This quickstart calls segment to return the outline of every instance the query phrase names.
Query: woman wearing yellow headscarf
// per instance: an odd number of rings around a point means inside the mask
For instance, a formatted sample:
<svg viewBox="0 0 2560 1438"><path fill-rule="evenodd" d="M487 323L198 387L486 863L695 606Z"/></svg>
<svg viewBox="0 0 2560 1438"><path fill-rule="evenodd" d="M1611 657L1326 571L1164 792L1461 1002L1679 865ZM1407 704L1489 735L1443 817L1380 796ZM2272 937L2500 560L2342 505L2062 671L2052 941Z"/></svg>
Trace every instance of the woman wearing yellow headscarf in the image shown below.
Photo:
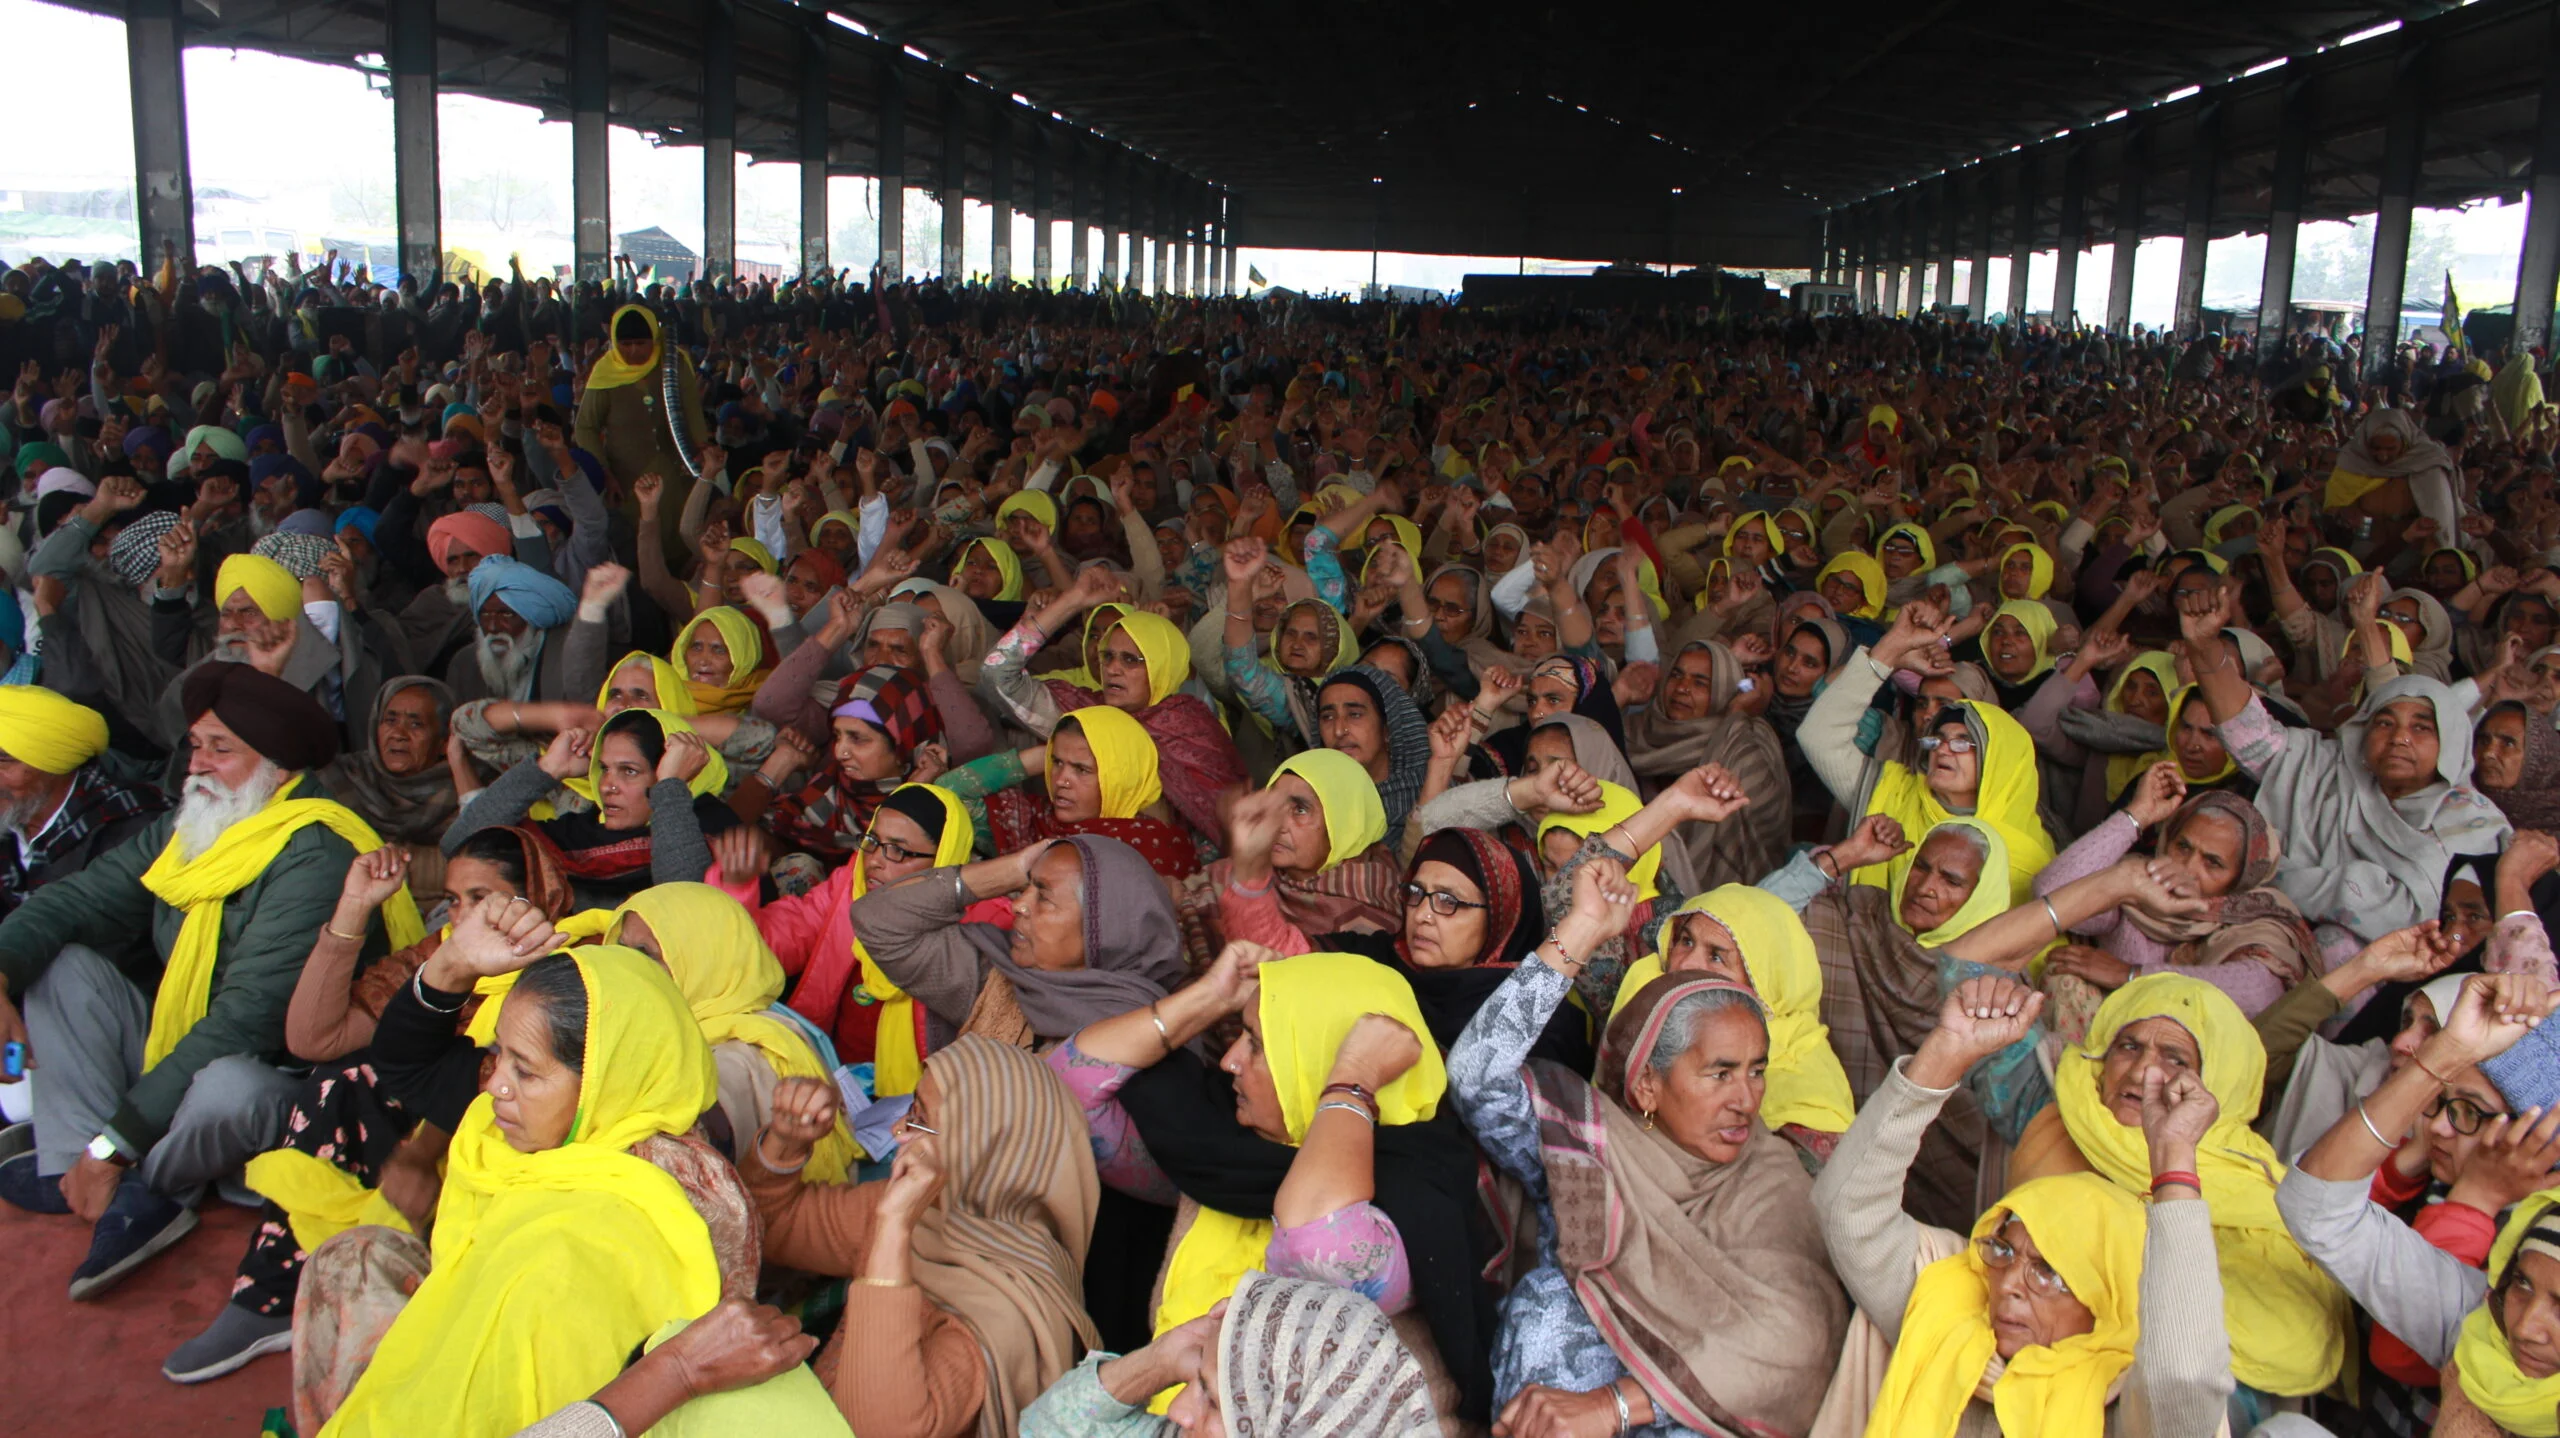
<svg viewBox="0 0 2560 1438"><path fill-rule="evenodd" d="M1877 540L1875 554L1891 582L1926 574L1937 567L1935 540L1923 526L1906 522L1889 527Z"/></svg>
<svg viewBox="0 0 2560 1438"><path fill-rule="evenodd" d="M1200 869L1199 849L1188 830L1163 816L1160 756L1152 737L1134 717L1107 705L1092 705L1062 717L1046 745L1017 750L1004 749L949 772L938 782L965 800L982 798L987 828L997 853L1010 853L1042 840L1093 833L1119 840L1136 850L1158 874L1178 883ZM1044 781L1048 794L1040 796L1022 787L1033 776Z"/></svg>
<svg viewBox="0 0 2560 1438"><path fill-rule="evenodd" d="M682 673L695 713L715 715L746 710L768 673L763 637L755 622L742 612L726 605L701 610L680 629L668 657Z"/></svg>
<svg viewBox="0 0 2560 1438"><path fill-rule="evenodd" d="M1846 1130L1855 1114L1850 1087L1822 1020L1822 970L1812 940L1799 916L1780 898L1753 885L1728 884L1689 899L1666 920L1656 952L1631 964L1621 980L1612 1018L1650 982L1666 973L1714 975L1744 983L1760 998L1769 1034L1767 1085L1760 1113L1770 1128L1804 1131L1798 1142L1826 1157L1834 1136ZM1691 916L1700 916L1715 927L1693 922Z"/></svg>
<svg viewBox="0 0 2560 1438"><path fill-rule="evenodd" d="M641 476L654 473L664 480L661 515L680 514L695 478L678 448L665 407L663 366L666 357L657 316L643 305L629 304L616 310L609 324L609 346L592 367L573 423L572 443L599 457L609 476L628 492ZM677 348L674 356L678 382L678 416L686 431L686 449L708 442L713 432L702 410L700 384L689 355ZM667 523L661 536L671 568L688 558L686 541L674 524Z"/></svg>
<svg viewBox="0 0 2560 1438"><path fill-rule="evenodd" d="M2518 1361L2513 1333L2529 1308L2542 1304L2560 1281L2560 1217L2555 1217L2560 1188L2545 1188L2517 1203L2508 1215L2487 1258L2487 1293L2462 1321L2446 1377L2443 1432L2474 1430L2450 1427L2466 1406L2493 1420L2500 1432L2542 1438L2560 1434L2560 1373L2529 1374ZM2548 1341L2536 1344L2535 1367L2548 1366Z"/></svg>
<svg viewBox="0 0 2560 1438"><path fill-rule="evenodd" d="M1861 551L1847 550L1833 557L1817 574L1815 588L1843 617L1873 620L1882 616L1888 583L1884 566L1873 557Z"/></svg>
<svg viewBox="0 0 2560 1438"><path fill-rule="evenodd" d="M832 1067L816 1048L807 1022L781 1005L787 976L752 916L737 899L706 883L669 883L642 891L609 916L603 940L635 949L665 964L701 1026L722 1075L720 1105L736 1134L759 1132L766 1120L773 1083L785 1077L830 1080ZM862 1155L840 1112L833 1130L819 1140L803 1172L805 1182L842 1182Z"/></svg>
<svg viewBox="0 0 2560 1438"><path fill-rule="evenodd" d="M2112 803L2137 776L2166 755L2167 728L2175 719L2174 698L2181 690L2173 657L2164 651L2148 650L2137 655L2121 669L2108 688L2102 705L2108 712L2148 721L2156 714L2164 727L2164 747L2159 751L2108 754L2106 765L2106 798Z"/></svg>
<svg viewBox="0 0 2560 1438"><path fill-rule="evenodd" d="M983 606L992 601L1001 604L1019 604L1026 590L1024 572L1018 555L1006 541L991 537L981 537L963 546L952 568L949 583Z"/></svg>
<svg viewBox="0 0 2560 1438"><path fill-rule="evenodd" d="M297 1381L297 1419L331 1438L428 1432L500 1438L589 1395L620 1373L631 1352L670 1322L698 1317L721 1298L721 1278L708 1228L677 1180L634 1148L687 1132L717 1097L715 1065L699 1026L667 972L627 947L592 946L534 961L500 1003L498 1065L452 1138L427 1270L334 1413L304 1407L313 1392ZM337 1237L312 1256L314 1274L332 1269L332 1250L359 1253L384 1230L359 1228ZM578 1047L565 1053L556 1045L574 1032ZM363 1268L353 1282L386 1280Z"/></svg>
<svg viewBox="0 0 2560 1438"><path fill-rule="evenodd" d="M2009 545L2002 551L1996 571L1999 593L2007 600L2042 601L2050 590L2054 576L2054 560L2041 544L2031 541L2021 541Z"/></svg>
<svg viewBox="0 0 2560 1438"><path fill-rule="evenodd" d="M887 1097L911 1092L922 1073L925 1011L872 961L850 919L850 905L870 891L933 868L961 865L970 859L977 833L963 802L946 788L911 782L891 792L873 814L858 855L806 894L763 901L759 875L721 873L718 887L746 906L761 937L793 980L788 1005L830 1037L842 1062L874 1064L873 1096Z"/></svg>
<svg viewBox="0 0 2560 1438"><path fill-rule="evenodd" d="M1967 700L1944 705L1929 737L1939 740L1939 747L1923 756L1924 769L1916 770L1899 763L1885 764L1864 811L1896 819L1905 834L1922 834L1951 818L1971 818L1998 830L2007 850L2012 903L2031 896L2033 879L2053 857L2054 849L2037 809L2040 782L2032 740L2014 718L2000 708ZM1856 870L1854 882L1895 889L1911 865L1909 851L1894 858ZM1972 745L1969 754L1953 753L1953 741L1960 738Z"/></svg>
<svg viewBox="0 0 2560 1438"><path fill-rule="evenodd" d="M998 531L1017 552L1025 545L1012 543L1014 536L1021 532L1031 548L1038 549L1040 536L1055 536L1059 520L1058 506L1049 494L1036 490L1021 490L1002 501L993 520ZM1015 515L1021 515L1029 531L1009 523Z"/></svg>
<svg viewBox="0 0 2560 1438"><path fill-rule="evenodd" d="M2051 611L2041 601L2014 598L1999 605L1981 640L1986 666L2009 710L2021 709L2033 696L2033 685L2054 666L2050 648L2057 626Z"/></svg>
<svg viewBox="0 0 2560 1438"><path fill-rule="evenodd" d="M1401 932L1401 868L1389 843L1385 806L1363 764L1338 749L1305 750L1280 764L1263 791L1238 802L1227 831L1229 853L1186 884L1178 902L1187 950L1196 968L1205 966L1227 942L1244 940L1280 949L1303 948L1331 934Z"/></svg>
<svg viewBox="0 0 2560 1438"><path fill-rule="evenodd" d="M472 834L486 828L528 822L559 848L580 908L611 908L652 883L699 879L710 837L738 825L737 815L718 799L730 773L722 755L681 716L659 709L623 708L597 732L582 774L567 739L558 739L537 759L517 764L466 807L442 842L449 857ZM596 807L533 818L554 783L573 791ZM681 779L692 802L682 808L656 806L649 795L662 774Z"/></svg>
<svg viewBox="0 0 2560 1438"><path fill-rule="evenodd" d="M2155 972L2122 985L2094 1014L2085 1040L2064 1050L2050 1079L2052 1103L2037 1110L2016 1141L2013 1178L2091 1168L2131 1194L2148 1194L2154 1181L2140 1114L2140 1075L2146 1066L2199 1075L2220 1109L2197 1149L2196 1169L2210 1214L2220 1268L2233 1371L2240 1382L2263 1393L2294 1397L2320 1391L2338 1376L2352 1322L2345 1293L2291 1238L2274 1200L2286 1168L2267 1141L2250 1127L2260 1107L2266 1048L2240 1007L2217 987L2183 974ZM2018 1108L2033 1102L2033 1082L2020 1085Z"/></svg>

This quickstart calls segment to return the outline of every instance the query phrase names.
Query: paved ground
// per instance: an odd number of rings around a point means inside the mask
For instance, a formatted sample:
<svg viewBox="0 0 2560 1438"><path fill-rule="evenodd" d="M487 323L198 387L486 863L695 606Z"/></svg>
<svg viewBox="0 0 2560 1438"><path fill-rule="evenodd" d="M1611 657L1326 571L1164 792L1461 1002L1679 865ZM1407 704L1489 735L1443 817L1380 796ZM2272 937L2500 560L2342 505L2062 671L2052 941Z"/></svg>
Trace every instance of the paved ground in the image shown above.
<svg viewBox="0 0 2560 1438"><path fill-rule="evenodd" d="M0 1428L13 1435L82 1435L86 1438L254 1438L266 1409L286 1403L290 1358L272 1354L225 1378L191 1388L171 1384L158 1371L169 1350L200 1331L224 1300L255 1219L252 1212L209 1200L198 1228L96 1302L71 1303L64 1292L71 1272L87 1250L88 1230L74 1218L30 1215L0 1204Z"/></svg>

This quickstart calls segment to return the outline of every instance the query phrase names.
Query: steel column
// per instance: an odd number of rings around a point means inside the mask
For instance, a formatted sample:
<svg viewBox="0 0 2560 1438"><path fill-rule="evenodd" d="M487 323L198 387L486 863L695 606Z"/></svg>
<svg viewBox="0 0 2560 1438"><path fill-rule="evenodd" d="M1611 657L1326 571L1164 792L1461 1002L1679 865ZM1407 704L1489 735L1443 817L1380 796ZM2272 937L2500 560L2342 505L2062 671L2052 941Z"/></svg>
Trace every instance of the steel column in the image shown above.
<svg viewBox="0 0 2560 1438"><path fill-rule="evenodd" d="M608 0L572 0L569 53L569 84L572 127L573 194L575 273L578 281L610 281L614 240L610 220L609 157L607 121L610 95Z"/></svg>
<svg viewBox="0 0 2560 1438"><path fill-rule="evenodd" d="M434 288L441 274L440 186L438 158L436 13L435 0L389 0L387 57L391 81L395 142L395 187L399 269L421 294Z"/></svg>
<svg viewBox="0 0 2560 1438"><path fill-rule="evenodd" d="M1018 108L1006 93L992 93L990 117L993 125L990 145L991 177L989 190L992 213L990 283L998 287L1012 286L1013 228L1014 109Z"/></svg>
<svg viewBox="0 0 2560 1438"><path fill-rule="evenodd" d="M2222 102L2217 99L2203 106L2197 113L2188 156L2188 184L2182 216L2183 235L2174 311L2175 333L2183 340L2202 334L2202 298L2217 186Z"/></svg>
<svg viewBox="0 0 2560 1438"><path fill-rule="evenodd" d="M1901 217L1901 257L1906 266L1903 276L1904 290L1903 315L1915 318L1921 313L1926 269L1926 236L1927 224L1921 191L1916 187L1903 198Z"/></svg>
<svg viewBox="0 0 2560 1438"><path fill-rule="evenodd" d="M192 189L182 57L184 19L181 0L129 0L127 11L128 62L137 184L136 216L142 272L152 273L164 257L174 255L182 272L191 271L196 259L192 219Z"/></svg>
<svg viewBox="0 0 2560 1438"><path fill-rule="evenodd" d="M2126 139L2116 193L2112 257L2105 324L2111 333L2122 334L2129 332L2135 266L2145 208L2145 176L2151 132L2147 128L2133 130Z"/></svg>
<svg viewBox="0 0 2560 1438"><path fill-rule="evenodd" d="M736 46L733 7L729 0L703 0L701 7L704 43L701 118L703 127L705 274L714 279L731 277L736 272L735 223Z"/></svg>
<svg viewBox="0 0 2560 1438"><path fill-rule="evenodd" d="M1034 285L1044 292L1052 288L1054 257L1053 233L1056 216L1055 174L1052 153L1055 137L1050 127L1034 115L1030 133L1033 167L1033 207L1034 229L1032 261Z"/></svg>
<svg viewBox="0 0 2560 1438"><path fill-rule="evenodd" d="M906 105L903 73L895 54L884 54L880 62L878 127L876 144L879 175L878 187L879 265L886 284L900 283L905 275L904 232L904 200L906 165L904 134Z"/></svg>
<svg viewBox="0 0 2560 1438"><path fill-rule="evenodd" d="M945 286L956 286L966 281L965 238L966 173L968 129L966 98L958 81L947 82L942 89L940 202L942 207L940 274Z"/></svg>
<svg viewBox="0 0 2560 1438"><path fill-rule="evenodd" d="M1988 277L1996 215L1998 191L1992 166L1976 166L1975 179L1976 196L1975 223L1967 297L1968 317L1975 323L1985 322L1991 312Z"/></svg>
<svg viewBox="0 0 2560 1438"><path fill-rule="evenodd" d="M2296 78L2286 83L2271 182L2271 203L2259 311L2257 354L2262 361L2274 356L2290 324L2290 307L2308 144L2307 82Z"/></svg>
<svg viewBox="0 0 2560 1438"><path fill-rule="evenodd" d="M2422 163L2426 96L2427 42L2404 32L2387 105L2380 192L2366 306L2363 366L2366 376L2379 375L2390 363L2399 343L2401 310L2406 286L2415 194Z"/></svg>
<svg viewBox="0 0 2560 1438"><path fill-rule="evenodd" d="M2058 330L2076 327L2076 265L2085 241L2084 173L2086 168L2084 147L2076 143L2064 149L2061 183L2057 257L2052 306L2053 323Z"/></svg>
<svg viewBox="0 0 2560 1438"><path fill-rule="evenodd" d="M2560 7L2553 8L2546 41L2545 77L2539 92L2538 126L2528 193L2528 213L2519 264L2515 308L2515 336L2509 357L2521 357L2529 346L2548 346L2556 304L2560 298L2560 215Z"/></svg>
<svg viewBox="0 0 2560 1438"><path fill-rule="evenodd" d="M829 264L828 178L831 151L828 106L828 75L825 24L803 33L797 135L800 174L800 205L801 235L799 273L804 279L813 278Z"/></svg>
<svg viewBox="0 0 2560 1438"><path fill-rule="evenodd" d="M1078 136L1067 134L1066 149L1070 261L1069 286L1079 290L1090 288L1092 219L1097 201L1098 185L1088 188L1087 177L1093 170L1088 147Z"/></svg>
<svg viewBox="0 0 2560 1438"><path fill-rule="evenodd" d="M1111 147L1100 156L1100 247L1098 286L1105 285L1114 289L1121 288L1124 275L1120 261L1120 230L1125 208L1125 152Z"/></svg>
<svg viewBox="0 0 2560 1438"><path fill-rule="evenodd" d="M1952 171L1940 177L1936 192L1940 233L1940 253L1938 257L1934 302L1942 311L1954 307L1955 263L1960 244L1959 227L1959 209L1956 196L1956 177Z"/></svg>

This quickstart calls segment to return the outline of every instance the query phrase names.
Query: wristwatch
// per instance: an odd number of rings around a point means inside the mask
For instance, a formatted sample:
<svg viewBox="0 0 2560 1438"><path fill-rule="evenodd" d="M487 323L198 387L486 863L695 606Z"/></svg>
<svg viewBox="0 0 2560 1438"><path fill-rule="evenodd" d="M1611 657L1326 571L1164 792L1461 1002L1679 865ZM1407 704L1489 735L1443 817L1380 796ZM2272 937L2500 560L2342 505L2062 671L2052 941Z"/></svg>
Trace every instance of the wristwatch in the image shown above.
<svg viewBox="0 0 2560 1438"><path fill-rule="evenodd" d="M129 1163L114 1139L102 1132L92 1139L86 1147L86 1153L89 1158L102 1162L114 1163L122 1166Z"/></svg>

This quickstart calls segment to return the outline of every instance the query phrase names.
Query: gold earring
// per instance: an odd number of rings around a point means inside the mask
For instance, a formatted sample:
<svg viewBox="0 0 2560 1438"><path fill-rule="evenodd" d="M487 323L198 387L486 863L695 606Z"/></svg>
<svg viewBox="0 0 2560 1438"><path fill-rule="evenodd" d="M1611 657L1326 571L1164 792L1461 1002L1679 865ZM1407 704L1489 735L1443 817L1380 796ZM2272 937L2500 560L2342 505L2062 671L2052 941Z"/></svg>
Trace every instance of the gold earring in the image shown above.
<svg viewBox="0 0 2560 1438"><path fill-rule="evenodd" d="M1644 1130L1649 1131L1655 1130L1655 1115L1653 1110L1647 1109L1644 1115Z"/></svg>

